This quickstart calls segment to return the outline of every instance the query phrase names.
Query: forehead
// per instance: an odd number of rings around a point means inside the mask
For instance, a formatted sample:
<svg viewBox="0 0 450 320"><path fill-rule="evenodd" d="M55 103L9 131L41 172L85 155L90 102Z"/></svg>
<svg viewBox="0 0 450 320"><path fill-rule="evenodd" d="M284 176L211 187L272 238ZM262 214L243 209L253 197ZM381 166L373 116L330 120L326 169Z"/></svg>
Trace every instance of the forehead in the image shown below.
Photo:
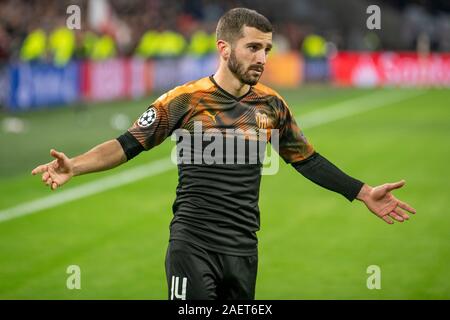
<svg viewBox="0 0 450 320"><path fill-rule="evenodd" d="M243 37L238 40L238 42L244 43L255 42L260 42L265 45L273 44L272 43L272 32L268 32L266 33L259 30L253 27L244 26L242 30Z"/></svg>

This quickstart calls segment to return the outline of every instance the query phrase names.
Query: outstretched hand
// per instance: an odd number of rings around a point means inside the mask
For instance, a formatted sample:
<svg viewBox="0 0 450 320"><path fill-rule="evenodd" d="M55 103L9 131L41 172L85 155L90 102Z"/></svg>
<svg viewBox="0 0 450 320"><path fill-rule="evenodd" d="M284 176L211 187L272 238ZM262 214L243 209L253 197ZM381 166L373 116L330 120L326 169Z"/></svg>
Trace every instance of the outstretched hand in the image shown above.
<svg viewBox="0 0 450 320"><path fill-rule="evenodd" d="M359 200L363 201L369 210L389 224L394 224L393 220L400 222L402 222L409 219L409 215L405 212L409 212L415 214L417 211L406 203L399 200L392 195L390 191L403 187L406 181L402 180L395 183L388 183L375 187L371 187L367 185L364 185L357 197Z"/></svg>
<svg viewBox="0 0 450 320"><path fill-rule="evenodd" d="M71 179L74 174L73 171L73 166L70 160L64 153L51 149L50 155L56 159L46 164L40 165L33 169L31 173L34 175L42 173L42 181L53 190L61 186L69 180Z"/></svg>

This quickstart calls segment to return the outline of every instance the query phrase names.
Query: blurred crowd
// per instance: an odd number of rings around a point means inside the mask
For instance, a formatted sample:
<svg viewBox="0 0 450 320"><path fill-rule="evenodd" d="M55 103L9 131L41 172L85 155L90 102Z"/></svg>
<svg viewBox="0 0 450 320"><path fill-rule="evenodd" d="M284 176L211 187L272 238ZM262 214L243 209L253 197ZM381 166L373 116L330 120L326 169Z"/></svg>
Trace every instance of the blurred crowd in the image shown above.
<svg viewBox="0 0 450 320"><path fill-rule="evenodd" d="M115 56L141 56L145 58L186 54L201 55L209 54L215 50L215 27L220 16L230 8L243 6L255 9L268 17L274 25L276 31L274 40L276 51L303 50L305 54L324 56L330 48L349 50L415 50L421 46L433 51L450 51L450 14L444 2L432 10L425 5L426 1L412 1L408 3L399 0L382 2L382 30L367 30L366 25L367 14L365 10L370 3L366 1L352 0L339 1L325 0L268 0L262 1L248 0L42 0L0 0L0 61L32 60L37 59L51 60L61 65L73 58L106 59ZM71 15L66 12L68 5L77 5L81 10L81 30L71 30L66 27L66 19Z"/></svg>

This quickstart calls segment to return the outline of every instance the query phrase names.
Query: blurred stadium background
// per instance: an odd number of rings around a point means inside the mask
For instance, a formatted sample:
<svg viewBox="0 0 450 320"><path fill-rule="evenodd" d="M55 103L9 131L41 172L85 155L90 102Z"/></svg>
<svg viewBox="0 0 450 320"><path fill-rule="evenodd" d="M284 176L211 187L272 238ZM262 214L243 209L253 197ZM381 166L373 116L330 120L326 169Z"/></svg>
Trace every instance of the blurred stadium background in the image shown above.
<svg viewBox="0 0 450 320"><path fill-rule="evenodd" d="M187 81L212 74L217 64L214 46L214 28L221 14L232 7L243 6L255 9L267 16L275 25L274 50L271 54L262 82L277 88L287 101L300 124L316 148L348 173L373 185L406 178L407 187L394 193L416 208L418 212L409 222L389 226L374 217L359 203L349 204L344 198L313 185L283 163L278 174L263 177L261 193L260 263L256 298L261 299L450 299L450 223L449 206L450 175L448 169L450 125L450 6L448 1L347 1L314 0L218 1L106 0L60 1L0 0L0 256L0 299L166 299L164 259L177 178L175 167L168 162L173 142L167 141L159 147L112 171L79 177L53 194L29 171L38 164L49 161L49 149L54 148L74 156L107 139L117 137L164 91ZM371 3L381 7L381 30L368 30L366 9ZM371 265L381 266L381 290L368 290L366 268ZM81 290L67 290L68 265L79 265L81 269ZM69 30L66 25L68 5L77 5L81 10L81 29Z"/></svg>

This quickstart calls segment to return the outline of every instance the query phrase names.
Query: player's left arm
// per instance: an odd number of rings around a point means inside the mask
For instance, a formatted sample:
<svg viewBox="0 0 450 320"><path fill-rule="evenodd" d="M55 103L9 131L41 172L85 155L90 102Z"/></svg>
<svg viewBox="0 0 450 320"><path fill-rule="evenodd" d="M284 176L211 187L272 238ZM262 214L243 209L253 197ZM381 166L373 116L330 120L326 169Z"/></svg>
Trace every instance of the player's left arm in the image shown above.
<svg viewBox="0 0 450 320"><path fill-rule="evenodd" d="M402 222L409 219L407 212L413 213L417 212L411 206L393 196L391 191L402 187L405 183L403 180L395 183L387 183L376 187L372 187L348 175L338 168L324 157L315 151L313 147L308 141L300 129L285 102L281 101L280 121L279 126L280 130L279 153L284 160L289 163L300 173L311 181L329 190L339 193L345 197L350 201L357 199L365 203L369 210L389 224L393 223L391 218L397 221Z"/></svg>
<svg viewBox="0 0 450 320"><path fill-rule="evenodd" d="M304 160L298 162L292 163L293 167L304 176L315 183L327 189L341 194L350 201L357 199L365 203L369 210L389 224L393 223L392 219L401 222L409 219L409 215L405 212L416 213L415 209L406 203L397 199L390 191L400 188L405 184L404 180L394 183L387 183L376 187L372 187L348 175L318 153L314 152L314 154Z"/></svg>

